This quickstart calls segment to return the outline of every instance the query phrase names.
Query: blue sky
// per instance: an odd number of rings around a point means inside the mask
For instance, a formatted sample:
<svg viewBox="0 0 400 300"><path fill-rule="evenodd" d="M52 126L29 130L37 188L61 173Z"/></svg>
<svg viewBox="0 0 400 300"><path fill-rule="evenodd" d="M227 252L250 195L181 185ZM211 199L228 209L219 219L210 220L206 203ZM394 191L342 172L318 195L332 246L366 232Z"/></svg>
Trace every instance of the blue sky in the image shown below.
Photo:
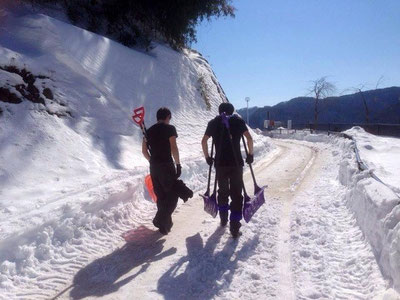
<svg viewBox="0 0 400 300"><path fill-rule="evenodd" d="M237 9L235 18L222 18L203 23L198 26L198 42L193 44L192 48L197 49L209 60L230 101L238 108L245 106L244 97L251 97L250 106L260 106L271 105L299 96L306 95L311 81L325 75L338 86L338 94L344 93L349 88L365 84L367 88L374 88L379 78L384 77L379 87L400 86L400 0L234 0L233 4Z"/></svg>

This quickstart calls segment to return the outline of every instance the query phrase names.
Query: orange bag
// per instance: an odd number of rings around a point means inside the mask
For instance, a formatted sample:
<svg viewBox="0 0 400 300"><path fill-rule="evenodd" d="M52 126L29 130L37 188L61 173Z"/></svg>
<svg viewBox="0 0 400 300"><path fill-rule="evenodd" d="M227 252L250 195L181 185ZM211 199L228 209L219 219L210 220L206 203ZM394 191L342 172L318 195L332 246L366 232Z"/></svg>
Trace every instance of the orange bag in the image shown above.
<svg viewBox="0 0 400 300"><path fill-rule="evenodd" d="M151 175L150 174L145 177L145 184L150 195L152 199L156 204L157 201L157 197L154 191Z"/></svg>

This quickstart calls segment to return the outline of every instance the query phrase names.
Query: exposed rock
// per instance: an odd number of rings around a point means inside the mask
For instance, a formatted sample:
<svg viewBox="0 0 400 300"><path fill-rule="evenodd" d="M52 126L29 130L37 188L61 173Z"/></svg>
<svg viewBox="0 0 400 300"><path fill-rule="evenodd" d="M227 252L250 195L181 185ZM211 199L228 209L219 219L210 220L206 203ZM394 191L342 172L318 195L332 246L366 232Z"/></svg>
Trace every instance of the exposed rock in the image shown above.
<svg viewBox="0 0 400 300"><path fill-rule="evenodd" d="M20 84L15 86L15 87L19 93L20 92L23 97L30 101L34 103L38 103L45 104L44 98L40 97L40 93L38 89L32 84L28 84L28 86Z"/></svg>
<svg viewBox="0 0 400 300"><path fill-rule="evenodd" d="M3 102L12 103L17 104L22 102L22 100L15 94L11 92L6 88L0 87L0 101Z"/></svg>
<svg viewBox="0 0 400 300"><path fill-rule="evenodd" d="M51 115L55 115L59 117L64 117L68 116L72 117L71 113L65 108L67 106L63 103L59 102L54 99L54 95L53 91L49 88L45 86L45 82L42 82L43 92L43 96L50 100L52 104L55 103L64 108L60 109L56 109L49 107L45 100L41 95L40 91L35 85L36 79L40 79L42 80L51 78L41 75L35 76L25 68L21 70L14 66L11 65L7 66L0 66L0 70L19 75L22 79L22 81L14 82L13 85L9 83L2 87L0 87L0 101L10 103L16 104L20 103L24 101L24 99L34 103L38 103L44 105L46 108L46 112ZM18 91L20 96L13 92L14 88Z"/></svg>
<svg viewBox="0 0 400 300"><path fill-rule="evenodd" d="M53 93L50 88L46 88L43 90L43 94L47 99L52 100L54 99Z"/></svg>

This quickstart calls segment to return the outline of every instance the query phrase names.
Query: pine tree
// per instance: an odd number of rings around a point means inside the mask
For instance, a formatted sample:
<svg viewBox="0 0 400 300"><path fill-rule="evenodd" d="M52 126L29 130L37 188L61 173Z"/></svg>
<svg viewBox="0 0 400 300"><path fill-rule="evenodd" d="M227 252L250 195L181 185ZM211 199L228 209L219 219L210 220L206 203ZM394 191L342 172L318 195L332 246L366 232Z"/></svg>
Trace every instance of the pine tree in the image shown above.
<svg viewBox="0 0 400 300"><path fill-rule="evenodd" d="M196 40L196 27L198 23L204 20L210 20L214 17L218 17L227 16L234 17L235 8L231 5L232 0L24 0L35 5L57 5L63 7L67 15L71 22L94 32L108 35L128 46L140 45L147 48L153 39L167 41L174 49L180 49L189 45Z"/></svg>

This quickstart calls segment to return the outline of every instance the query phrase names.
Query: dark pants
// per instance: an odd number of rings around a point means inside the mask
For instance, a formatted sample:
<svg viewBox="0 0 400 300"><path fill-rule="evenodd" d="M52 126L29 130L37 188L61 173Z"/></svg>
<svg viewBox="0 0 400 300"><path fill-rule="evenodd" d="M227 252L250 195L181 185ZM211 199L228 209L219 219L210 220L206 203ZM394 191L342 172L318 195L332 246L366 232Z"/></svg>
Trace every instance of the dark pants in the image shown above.
<svg viewBox="0 0 400 300"><path fill-rule="evenodd" d="M176 172L175 167L173 163L166 163L164 164L152 164L150 167L150 172L152 180L155 193L157 197L157 213L153 221L154 225L160 229L167 232L170 231L173 224L172 221L172 214L177 206L178 198L177 194L173 189L174 185L176 181Z"/></svg>
<svg viewBox="0 0 400 300"><path fill-rule="evenodd" d="M231 210L231 215L230 219L234 221L240 221L242 217L243 199L242 193L243 177L243 167L238 167L234 166L230 167L217 166L217 170L218 188L218 205L221 212ZM231 198L231 203L229 207L229 195Z"/></svg>

